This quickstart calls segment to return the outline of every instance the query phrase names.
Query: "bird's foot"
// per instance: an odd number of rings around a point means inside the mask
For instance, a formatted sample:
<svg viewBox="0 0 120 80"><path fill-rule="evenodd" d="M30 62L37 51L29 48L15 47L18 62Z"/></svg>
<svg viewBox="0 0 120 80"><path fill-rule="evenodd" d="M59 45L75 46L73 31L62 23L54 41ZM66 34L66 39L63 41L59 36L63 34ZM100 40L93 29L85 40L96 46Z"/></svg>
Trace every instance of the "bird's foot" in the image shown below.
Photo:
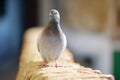
<svg viewBox="0 0 120 80"><path fill-rule="evenodd" d="M56 68L60 67L64 67L63 66L56 64L55 65Z"/></svg>
<svg viewBox="0 0 120 80"><path fill-rule="evenodd" d="M46 67L47 65L48 64L44 61L41 61L39 65L41 67Z"/></svg>

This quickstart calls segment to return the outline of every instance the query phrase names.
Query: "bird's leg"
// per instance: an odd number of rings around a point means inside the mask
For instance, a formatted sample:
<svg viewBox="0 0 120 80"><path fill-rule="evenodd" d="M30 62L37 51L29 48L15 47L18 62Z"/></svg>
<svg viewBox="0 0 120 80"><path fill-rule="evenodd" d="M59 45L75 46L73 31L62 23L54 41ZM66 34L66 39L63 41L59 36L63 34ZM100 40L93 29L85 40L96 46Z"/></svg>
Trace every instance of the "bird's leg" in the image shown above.
<svg viewBox="0 0 120 80"><path fill-rule="evenodd" d="M59 65L57 60L55 60L55 67L58 68L58 67L62 67L63 66Z"/></svg>
<svg viewBox="0 0 120 80"><path fill-rule="evenodd" d="M48 65L47 64L45 61L41 61L39 65L40 67L44 67Z"/></svg>
<svg viewBox="0 0 120 80"><path fill-rule="evenodd" d="M55 62L55 67L58 68L58 63L56 59Z"/></svg>

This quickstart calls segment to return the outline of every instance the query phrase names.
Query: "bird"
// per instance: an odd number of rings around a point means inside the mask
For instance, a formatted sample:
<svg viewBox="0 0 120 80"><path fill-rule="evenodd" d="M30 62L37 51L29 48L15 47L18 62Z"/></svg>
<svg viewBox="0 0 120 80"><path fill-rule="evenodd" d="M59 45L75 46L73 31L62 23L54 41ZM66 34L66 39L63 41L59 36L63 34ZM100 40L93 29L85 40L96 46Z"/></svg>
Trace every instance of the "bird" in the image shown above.
<svg viewBox="0 0 120 80"><path fill-rule="evenodd" d="M44 27L42 33L41 31L41 35L38 37L37 46L38 50L40 53L43 59L44 60L40 63L40 67L41 65L42 67L46 65L46 63L53 62L55 62L55 66L56 68L60 66L58 63L57 59L58 59L61 54L65 51L67 43L66 37L61 28L60 23L60 12L59 14L58 10L54 9L51 9L49 13L49 20L47 26Z"/></svg>

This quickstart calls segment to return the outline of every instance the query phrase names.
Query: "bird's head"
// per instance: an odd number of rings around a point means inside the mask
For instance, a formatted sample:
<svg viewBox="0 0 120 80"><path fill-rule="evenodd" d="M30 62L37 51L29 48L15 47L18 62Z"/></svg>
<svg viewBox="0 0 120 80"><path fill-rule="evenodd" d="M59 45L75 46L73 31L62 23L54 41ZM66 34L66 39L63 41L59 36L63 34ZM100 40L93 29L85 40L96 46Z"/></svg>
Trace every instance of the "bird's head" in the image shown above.
<svg viewBox="0 0 120 80"><path fill-rule="evenodd" d="M60 16L59 12L55 9L51 9L49 15L52 20L54 20L58 22L60 21Z"/></svg>

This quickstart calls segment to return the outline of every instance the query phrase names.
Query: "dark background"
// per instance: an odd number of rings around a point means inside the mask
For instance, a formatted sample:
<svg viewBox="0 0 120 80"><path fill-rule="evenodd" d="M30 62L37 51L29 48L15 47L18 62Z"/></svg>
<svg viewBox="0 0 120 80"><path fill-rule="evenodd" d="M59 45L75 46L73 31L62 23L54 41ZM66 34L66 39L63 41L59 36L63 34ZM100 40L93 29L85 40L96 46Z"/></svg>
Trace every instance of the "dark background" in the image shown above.
<svg viewBox="0 0 120 80"><path fill-rule="evenodd" d="M15 80L16 75L18 68L19 57L21 48L22 40L22 38L24 31L32 26L36 26L37 24L37 0L0 0L0 80Z"/></svg>

